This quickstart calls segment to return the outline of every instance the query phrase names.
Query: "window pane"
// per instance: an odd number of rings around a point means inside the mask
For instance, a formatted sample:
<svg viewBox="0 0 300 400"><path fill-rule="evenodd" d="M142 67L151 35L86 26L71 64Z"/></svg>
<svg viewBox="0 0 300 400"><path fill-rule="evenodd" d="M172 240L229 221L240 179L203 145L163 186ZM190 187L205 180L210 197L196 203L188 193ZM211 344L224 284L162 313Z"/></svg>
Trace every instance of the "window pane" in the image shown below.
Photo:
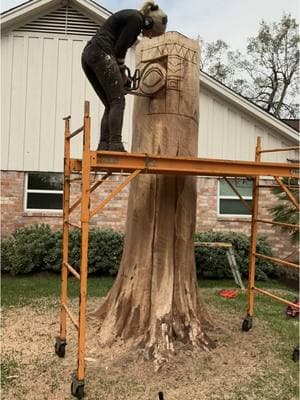
<svg viewBox="0 0 300 400"><path fill-rule="evenodd" d="M230 183L234 186L240 195L244 197L246 196L248 197L252 197L252 181L251 181L244 179L229 179ZM233 196L237 197L236 193L234 192L225 180L220 180L220 196Z"/></svg>
<svg viewBox="0 0 300 400"><path fill-rule="evenodd" d="M63 204L63 194L59 194L37 193L27 193L27 209L39 209L44 210L49 209L62 210Z"/></svg>
<svg viewBox="0 0 300 400"><path fill-rule="evenodd" d="M248 210L240 200L228 199L221 199L220 202L220 214L224 214L243 215L251 215L250 211ZM245 200L249 205L250 207L252 203L252 201L250 200Z"/></svg>
<svg viewBox="0 0 300 400"><path fill-rule="evenodd" d="M28 189L41 190L63 190L63 174L59 173L28 173Z"/></svg>

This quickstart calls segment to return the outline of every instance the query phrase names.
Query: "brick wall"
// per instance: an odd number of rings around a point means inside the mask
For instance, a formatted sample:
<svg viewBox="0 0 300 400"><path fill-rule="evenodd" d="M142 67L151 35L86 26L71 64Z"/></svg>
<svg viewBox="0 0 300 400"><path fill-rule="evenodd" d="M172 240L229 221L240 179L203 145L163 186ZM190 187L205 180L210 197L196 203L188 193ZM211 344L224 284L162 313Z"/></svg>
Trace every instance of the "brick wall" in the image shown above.
<svg viewBox="0 0 300 400"><path fill-rule="evenodd" d="M24 211L24 184L25 176L24 172L2 171L1 188L1 210L2 220L1 231L2 237L7 236L19 227L40 223L48 224L55 229L62 227L62 212L46 212L40 213ZM198 196L197 201L197 231L204 231L209 230L242 232L250 235L250 218L219 217L217 213L217 202L218 180L214 178L198 178L197 183ZM105 207L104 211L94 216L91 220L91 225L123 232L125 227L128 193L130 188L126 187ZM259 224L259 234L266 235L273 249L274 255L283 258L288 256L294 250L287 235L279 228L271 225ZM113 176L110 181L106 182L92 194L91 207L95 206L111 192L123 178L118 176ZM276 197L267 189L261 189L259 212L259 218L271 219L268 209L276 203ZM81 185L77 183L72 183L71 205L80 195ZM78 223L80 219L80 206L72 214L71 222ZM96 175L91 177L92 181L97 179Z"/></svg>
<svg viewBox="0 0 300 400"><path fill-rule="evenodd" d="M250 236L251 228L251 217L220 217L217 213L217 204L218 180L214 178L198 178L197 215L197 220L196 231L203 231L211 230L218 231L231 231L244 233ZM272 248L274 256L282 259L289 256L292 253L296 251L296 246L292 245L288 235L280 227L268 224L258 224L258 234L267 237L268 242ZM277 198L270 190L261 188L259 196L259 209L258 218L271 220L272 216L268 210L277 204ZM269 180L264 183L270 183ZM294 259L296 258L294 254Z"/></svg>

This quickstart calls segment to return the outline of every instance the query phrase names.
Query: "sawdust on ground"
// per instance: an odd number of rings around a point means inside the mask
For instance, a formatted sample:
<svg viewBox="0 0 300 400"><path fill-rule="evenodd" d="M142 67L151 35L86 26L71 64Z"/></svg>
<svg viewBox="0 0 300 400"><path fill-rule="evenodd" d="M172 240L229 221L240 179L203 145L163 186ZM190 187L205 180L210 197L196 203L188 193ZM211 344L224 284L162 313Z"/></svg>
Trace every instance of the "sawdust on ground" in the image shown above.
<svg viewBox="0 0 300 400"><path fill-rule="evenodd" d="M88 326L87 333L85 400L157 400L159 391L164 393L165 400L234 400L268 399L293 400L284 398L283 381L287 386L292 379L287 368L274 352L274 341L279 340L272 335L263 322L256 321L256 328L246 333L240 330L243 315L239 318L230 314L215 312L214 306L209 306L209 310L214 316L214 321L217 328L212 334L218 346L210 352L201 351L197 352L185 347L169 361L160 372L155 373L151 362L143 360L143 355L138 351L128 351L120 344L110 348L101 349L98 345L96 329L91 322ZM4 310L2 326L2 359L12 359L16 366L10 382L2 388L2 400L59 400L74 399L70 394L70 373L76 369L77 347L77 332L70 322L68 326L68 341L65 358L58 358L54 352L55 337L59 331L59 303L45 299L32 307L9 308ZM93 311L99 304L99 299L89 299L88 308ZM72 301L70 308L76 310L77 301Z"/></svg>

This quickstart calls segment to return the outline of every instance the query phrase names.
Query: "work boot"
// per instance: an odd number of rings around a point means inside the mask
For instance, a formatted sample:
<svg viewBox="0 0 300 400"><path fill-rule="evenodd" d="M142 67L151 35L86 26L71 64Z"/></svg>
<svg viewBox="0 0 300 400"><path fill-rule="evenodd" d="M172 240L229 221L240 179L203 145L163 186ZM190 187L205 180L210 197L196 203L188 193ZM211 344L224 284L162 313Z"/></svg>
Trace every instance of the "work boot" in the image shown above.
<svg viewBox="0 0 300 400"><path fill-rule="evenodd" d="M123 152L127 152L124 147L122 143L123 142L111 142L109 145L109 150L114 151Z"/></svg>
<svg viewBox="0 0 300 400"><path fill-rule="evenodd" d="M105 141L100 141L97 148L97 151L105 151L109 150L109 143Z"/></svg>

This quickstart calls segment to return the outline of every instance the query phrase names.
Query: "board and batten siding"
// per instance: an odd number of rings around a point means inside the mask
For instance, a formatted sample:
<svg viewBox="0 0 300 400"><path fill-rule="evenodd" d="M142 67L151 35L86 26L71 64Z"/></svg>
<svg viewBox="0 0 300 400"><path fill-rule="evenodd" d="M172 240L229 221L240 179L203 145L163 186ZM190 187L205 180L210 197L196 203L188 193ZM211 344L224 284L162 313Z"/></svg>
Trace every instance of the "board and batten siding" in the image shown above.
<svg viewBox="0 0 300 400"><path fill-rule="evenodd" d="M254 161L255 157L256 139L259 135L262 139L262 148L264 149L288 147L295 146L295 142L280 135L256 118L247 114L246 112L231 104L222 98L203 87L200 82L200 115L199 128L198 151L199 157L224 159L231 160L237 160ZM295 158L295 151L288 152L268 153L262 155L262 161L285 162L287 158Z"/></svg>
<svg viewBox="0 0 300 400"><path fill-rule="evenodd" d="M1 166L1 170L44 171L62 172L63 168L64 126L63 117L71 115L71 127L72 131L82 126L84 101L89 99L91 106L92 129L91 140L91 147L96 149L99 139L100 122L103 111L103 106L83 73L81 65L81 53L89 37L83 36L67 36L51 33L13 32L1 38L2 64L2 120ZM127 97L127 111L124 119L123 140L127 149L131 144L131 121L132 99ZM80 134L72 140L72 157L80 157L82 150L82 138ZM128 65L132 65L133 56L130 50L126 61Z"/></svg>
<svg viewBox="0 0 300 400"><path fill-rule="evenodd" d="M91 148L96 149L99 138L99 132L103 106L89 83L85 77L81 67L81 53L89 37L76 35L65 35L53 33L15 31L1 37L2 64L1 157L1 170L62 172L63 168L64 117L71 115L71 132L83 125L83 102L89 99L91 106L92 130ZM254 160L256 137L262 136L263 148L275 148L292 146L296 144L274 131L261 119L254 117L209 89L200 83L200 106L199 145L198 152L200 157L217 158L232 160ZM126 96L126 108L123 129L123 142L128 150L131 146L131 136L133 96ZM263 156L264 161L286 162L286 158L295 158L295 153L269 153ZM72 140L72 157L80 157L82 149L82 136L79 135ZM133 71L134 67L134 50L129 50L126 63Z"/></svg>

